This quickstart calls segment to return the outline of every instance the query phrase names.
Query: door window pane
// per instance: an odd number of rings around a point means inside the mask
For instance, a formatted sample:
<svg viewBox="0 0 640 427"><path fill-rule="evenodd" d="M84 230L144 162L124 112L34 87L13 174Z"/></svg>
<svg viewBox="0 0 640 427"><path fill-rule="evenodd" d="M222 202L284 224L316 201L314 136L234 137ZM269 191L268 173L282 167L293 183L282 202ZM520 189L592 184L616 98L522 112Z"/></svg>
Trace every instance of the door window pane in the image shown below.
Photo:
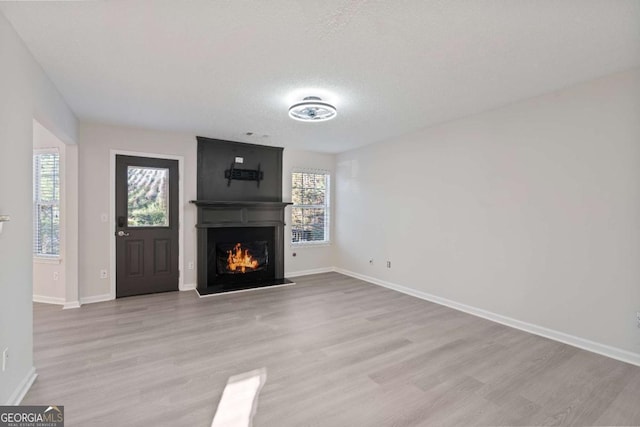
<svg viewBox="0 0 640 427"><path fill-rule="evenodd" d="M169 170L165 168L155 168L135 166L128 166L128 191L127 195L128 215L128 227L165 227L169 226Z"/></svg>

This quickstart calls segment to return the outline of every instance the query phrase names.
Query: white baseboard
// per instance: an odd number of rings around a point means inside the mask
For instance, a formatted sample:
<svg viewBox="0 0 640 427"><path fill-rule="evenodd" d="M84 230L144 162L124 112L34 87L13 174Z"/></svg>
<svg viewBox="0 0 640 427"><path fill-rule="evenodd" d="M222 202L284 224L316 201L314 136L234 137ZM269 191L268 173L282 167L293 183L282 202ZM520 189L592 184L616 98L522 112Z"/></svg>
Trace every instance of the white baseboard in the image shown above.
<svg viewBox="0 0 640 427"><path fill-rule="evenodd" d="M63 309L71 309L80 308L81 306L80 302L78 301L71 301L64 304Z"/></svg>
<svg viewBox="0 0 640 427"><path fill-rule="evenodd" d="M80 308L80 302L78 301L65 302L64 298L55 297L51 297L39 295L33 295L33 302L60 305L64 306L61 308L65 309Z"/></svg>
<svg viewBox="0 0 640 427"><path fill-rule="evenodd" d="M603 344L555 330L522 321L464 304L443 298L427 293L343 269L337 267L335 271L348 276L356 278L409 295L445 306L511 327L560 342L634 365L640 366L640 354Z"/></svg>
<svg viewBox="0 0 640 427"><path fill-rule="evenodd" d="M6 404L12 406L19 405L22 401L24 397L36 379L37 375L35 367L32 367L29 371L25 377L20 383L14 392L9 398Z"/></svg>
<svg viewBox="0 0 640 427"><path fill-rule="evenodd" d="M80 304L86 304L110 301L114 299L115 298L110 295L112 294L101 294L103 295L98 295L80 298Z"/></svg>
<svg viewBox="0 0 640 427"><path fill-rule="evenodd" d="M305 270L294 272L285 273L285 277L298 277L310 275L323 273L332 272L336 271L335 267L324 267L326 268L321 268Z"/></svg>
<svg viewBox="0 0 640 427"><path fill-rule="evenodd" d="M39 295L33 295L33 299L32 297L33 302L51 304L62 305L66 304L64 298L54 297L45 296Z"/></svg>
<svg viewBox="0 0 640 427"><path fill-rule="evenodd" d="M187 291L196 289L196 284L183 284L179 286L179 290L182 291Z"/></svg>

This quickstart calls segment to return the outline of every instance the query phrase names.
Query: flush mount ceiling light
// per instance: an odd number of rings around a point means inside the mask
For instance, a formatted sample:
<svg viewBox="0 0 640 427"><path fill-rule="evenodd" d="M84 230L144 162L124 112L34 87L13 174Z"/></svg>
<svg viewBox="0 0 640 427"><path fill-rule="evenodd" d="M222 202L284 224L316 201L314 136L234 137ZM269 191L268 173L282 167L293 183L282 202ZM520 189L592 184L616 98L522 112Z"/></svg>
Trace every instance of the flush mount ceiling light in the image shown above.
<svg viewBox="0 0 640 427"><path fill-rule="evenodd" d="M314 96L309 96L304 98L302 102L296 103L289 108L289 116L295 120L306 121L325 121L336 117L337 111L334 106L321 100L321 98Z"/></svg>

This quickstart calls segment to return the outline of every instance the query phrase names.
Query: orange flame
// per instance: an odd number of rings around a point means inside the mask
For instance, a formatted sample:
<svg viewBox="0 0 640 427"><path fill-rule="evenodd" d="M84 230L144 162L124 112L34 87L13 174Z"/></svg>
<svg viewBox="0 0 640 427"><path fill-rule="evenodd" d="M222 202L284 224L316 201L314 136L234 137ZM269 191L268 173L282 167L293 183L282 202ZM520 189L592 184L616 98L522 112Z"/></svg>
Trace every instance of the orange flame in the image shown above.
<svg viewBox="0 0 640 427"><path fill-rule="evenodd" d="M240 269L242 273L245 273L247 268L254 269L258 267L258 261L252 258L247 249L242 249L241 244L237 243L233 250L229 250L227 260L227 268L231 271L235 271L238 269Z"/></svg>

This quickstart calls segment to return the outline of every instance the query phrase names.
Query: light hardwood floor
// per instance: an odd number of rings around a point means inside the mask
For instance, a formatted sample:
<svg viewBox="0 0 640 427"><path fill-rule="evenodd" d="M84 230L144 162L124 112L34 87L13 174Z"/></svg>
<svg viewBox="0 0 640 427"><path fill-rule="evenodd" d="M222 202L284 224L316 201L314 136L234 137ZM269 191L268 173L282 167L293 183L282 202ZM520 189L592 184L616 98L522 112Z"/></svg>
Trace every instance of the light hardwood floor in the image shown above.
<svg viewBox="0 0 640 427"><path fill-rule="evenodd" d="M640 425L640 368L568 346L335 273L296 278L297 285L199 299L195 292L179 292L121 299L62 311L59 307L34 304L35 362L39 376L22 404L64 404L67 426L209 426L228 377L262 367L268 372L259 400L254 426L435 426L458 425Z"/></svg>

